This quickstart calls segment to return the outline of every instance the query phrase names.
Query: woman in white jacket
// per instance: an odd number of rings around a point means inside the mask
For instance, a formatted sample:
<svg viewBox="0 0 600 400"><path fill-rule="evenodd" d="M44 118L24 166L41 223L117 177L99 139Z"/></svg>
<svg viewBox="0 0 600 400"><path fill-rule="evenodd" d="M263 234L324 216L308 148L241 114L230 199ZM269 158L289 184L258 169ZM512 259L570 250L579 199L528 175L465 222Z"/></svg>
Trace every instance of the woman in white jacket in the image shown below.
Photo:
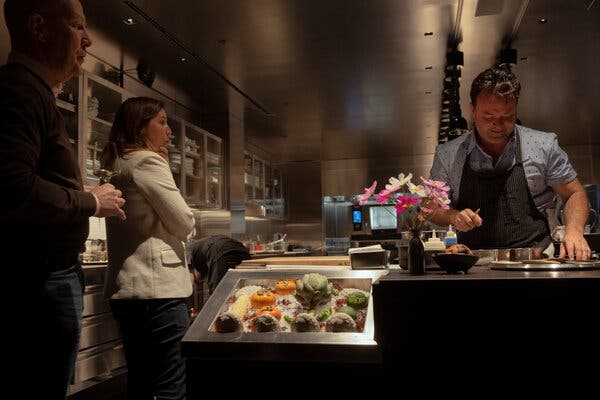
<svg viewBox="0 0 600 400"><path fill-rule="evenodd" d="M163 103L147 97L137 97L126 100L117 111L110 135L110 141L102 153L102 168L112 169L118 156L121 172L110 180L121 191L126 201L124 208L127 220L107 219L108 265L105 293L109 298L112 311L122 330L128 373L128 390L130 399L184 399L186 395L185 382L185 363L180 352L180 342L189 326L189 320L185 299L193 293L184 251L184 242L195 226L193 214L180 194L169 167L167 146L171 133Z"/></svg>

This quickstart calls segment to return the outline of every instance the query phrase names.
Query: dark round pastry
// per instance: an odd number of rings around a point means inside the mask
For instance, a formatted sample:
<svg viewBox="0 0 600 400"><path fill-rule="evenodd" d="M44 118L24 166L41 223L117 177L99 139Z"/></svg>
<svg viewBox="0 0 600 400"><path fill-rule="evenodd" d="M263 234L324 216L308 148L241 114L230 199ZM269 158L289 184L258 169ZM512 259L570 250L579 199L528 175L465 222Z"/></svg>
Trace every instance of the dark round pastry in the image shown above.
<svg viewBox="0 0 600 400"><path fill-rule="evenodd" d="M352 317L347 314L343 313L335 313L327 319L326 324L326 332L352 332L356 331L356 324Z"/></svg>
<svg viewBox="0 0 600 400"><path fill-rule="evenodd" d="M279 323L277 319L273 315L269 314L263 314L253 319L253 323L254 331L257 332L275 332L279 330Z"/></svg>
<svg viewBox="0 0 600 400"><path fill-rule="evenodd" d="M320 331L320 325L316 318L310 314L306 313L299 313L294 319L291 324L291 332L316 332Z"/></svg>
<svg viewBox="0 0 600 400"><path fill-rule="evenodd" d="M229 312L225 312L216 317L215 323L215 327L217 332L224 333L234 332L242 330L242 321L235 315Z"/></svg>

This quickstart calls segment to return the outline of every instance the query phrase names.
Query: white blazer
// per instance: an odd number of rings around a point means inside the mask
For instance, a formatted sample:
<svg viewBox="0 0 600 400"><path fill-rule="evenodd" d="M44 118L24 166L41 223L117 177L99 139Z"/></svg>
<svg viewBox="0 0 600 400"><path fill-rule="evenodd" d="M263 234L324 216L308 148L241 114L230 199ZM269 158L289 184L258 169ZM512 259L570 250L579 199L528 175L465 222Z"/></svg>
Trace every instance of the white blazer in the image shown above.
<svg viewBox="0 0 600 400"><path fill-rule="evenodd" d="M111 182L123 193L123 197L126 201L123 208L127 218L123 221L116 217L106 218L108 254L108 266L105 284L105 296L115 299L185 298L192 294L192 287L185 257L184 242L193 230L195 221L192 212L182 197L175 183L167 162L155 152L142 150L131 153L120 159L121 174L112 178Z"/></svg>

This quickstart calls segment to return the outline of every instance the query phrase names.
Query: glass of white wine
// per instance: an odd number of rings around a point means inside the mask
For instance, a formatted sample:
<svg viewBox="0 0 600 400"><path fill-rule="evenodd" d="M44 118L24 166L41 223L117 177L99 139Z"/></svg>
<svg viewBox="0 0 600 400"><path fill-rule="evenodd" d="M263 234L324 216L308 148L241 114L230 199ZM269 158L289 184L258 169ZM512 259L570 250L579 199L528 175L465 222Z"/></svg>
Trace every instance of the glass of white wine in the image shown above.
<svg viewBox="0 0 600 400"><path fill-rule="evenodd" d="M116 150L116 146L114 142L109 142L115 156L115 160L113 165L113 169L107 169L101 167L101 163L98 156L98 151L97 140L94 144L92 158L93 156L92 165L92 171L93 175L99 178L100 185L110 182L111 178L121 173L119 158Z"/></svg>

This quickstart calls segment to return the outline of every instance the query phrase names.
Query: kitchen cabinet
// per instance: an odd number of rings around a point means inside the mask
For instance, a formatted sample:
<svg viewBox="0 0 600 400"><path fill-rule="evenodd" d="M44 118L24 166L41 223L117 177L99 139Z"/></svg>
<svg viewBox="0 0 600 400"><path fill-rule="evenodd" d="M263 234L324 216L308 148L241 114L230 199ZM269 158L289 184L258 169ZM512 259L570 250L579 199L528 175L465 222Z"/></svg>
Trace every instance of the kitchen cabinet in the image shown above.
<svg viewBox="0 0 600 400"><path fill-rule="evenodd" d="M206 138L206 160L207 182L207 189L206 205L210 207L221 207L222 203L223 182L222 163L222 140L207 133Z"/></svg>
<svg viewBox="0 0 600 400"><path fill-rule="evenodd" d="M248 152L245 152L244 159L244 177L246 201L262 205L265 207L265 216L276 218L283 218L283 199L281 187L281 171L266 161Z"/></svg>
<svg viewBox="0 0 600 400"><path fill-rule="evenodd" d="M78 105L79 89L79 77L73 77L63 85L62 89L59 93L58 97L56 101L57 106L63 117L70 142L72 143L75 151L78 155L78 133L79 109Z"/></svg>
<svg viewBox="0 0 600 400"><path fill-rule="evenodd" d="M168 146L167 146L169 154L169 164L177 187L181 190L182 188L181 178L182 168L181 168L183 157L182 158L183 146L183 136L182 129L183 125L180 119L169 117L168 120L168 124L172 132Z"/></svg>
<svg viewBox="0 0 600 400"><path fill-rule="evenodd" d="M221 208L223 203L223 178L222 139L213 135L193 124L178 117L170 117L168 122L172 132L172 137L169 146L169 154L171 170L175 181L186 201L192 206L203 208Z"/></svg>
<svg viewBox="0 0 600 400"><path fill-rule="evenodd" d="M81 104L80 109L80 131L82 135L79 145L78 152L81 165L80 165L85 184L95 186L100 180L92 174L93 167L94 147L97 151L96 165L99 165L99 155L109 139L110 131L118 108L127 96L122 88L104 79L84 71L80 93Z"/></svg>

